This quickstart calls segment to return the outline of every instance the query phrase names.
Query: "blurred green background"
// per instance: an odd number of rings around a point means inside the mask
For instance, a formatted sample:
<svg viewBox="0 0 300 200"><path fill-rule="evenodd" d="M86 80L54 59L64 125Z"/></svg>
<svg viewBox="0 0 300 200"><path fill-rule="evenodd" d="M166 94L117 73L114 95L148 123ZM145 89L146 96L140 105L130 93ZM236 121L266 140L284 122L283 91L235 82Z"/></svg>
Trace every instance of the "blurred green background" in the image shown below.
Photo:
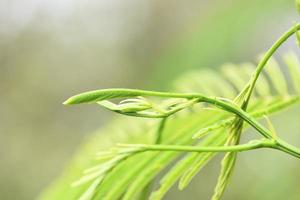
<svg viewBox="0 0 300 200"><path fill-rule="evenodd" d="M61 104L67 97L83 91L111 87L127 87L164 90L168 89L172 80L188 70L219 66L225 62L255 61L257 56L268 48L276 38L296 21L299 21L293 1L281 0L264 1L260 0L189 0L185 1L165 0L94 0L90 1L74 0L0 0L0 178L0 200L32 200L59 175L85 137L103 125L112 117L110 113L92 106L65 107ZM299 199L300 162L279 153L264 152L257 154L252 152L247 156L240 156L233 180L223 199ZM171 191L165 199L207 199L210 193L217 175L218 162L211 164L185 192ZM283 134L286 138L299 146L300 111L297 107L273 118L278 132ZM298 51L294 41L290 41L279 51L284 52L293 49Z"/></svg>

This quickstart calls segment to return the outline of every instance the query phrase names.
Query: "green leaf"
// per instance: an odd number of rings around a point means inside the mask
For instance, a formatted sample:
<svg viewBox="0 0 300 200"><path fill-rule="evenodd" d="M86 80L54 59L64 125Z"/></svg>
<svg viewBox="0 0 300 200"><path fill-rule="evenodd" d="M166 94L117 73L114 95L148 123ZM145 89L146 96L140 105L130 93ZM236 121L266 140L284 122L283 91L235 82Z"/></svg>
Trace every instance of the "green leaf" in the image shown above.
<svg viewBox="0 0 300 200"><path fill-rule="evenodd" d="M141 96L142 92L138 90L124 89L105 89L101 90L98 90L87 92L74 96L70 98L63 103L66 105L78 104L85 103L95 103L100 101L112 99L117 98L127 98Z"/></svg>
<svg viewBox="0 0 300 200"><path fill-rule="evenodd" d="M214 194L212 198L212 200L220 200L223 194L231 176L233 171L234 166L236 161L237 153L233 152L231 153L227 153L224 158L222 162L222 168L221 173L219 177L218 182L215 188Z"/></svg>
<svg viewBox="0 0 300 200"><path fill-rule="evenodd" d="M228 184L234 169L235 163L236 163L237 153L235 152L230 152L225 154L225 156L222 161L221 168L221 172L219 176L218 181L213 194L212 200L220 200L224 192L226 187ZM226 145L235 145L239 144L240 138L243 131L243 122L240 118L236 118L233 122L229 133L227 138Z"/></svg>

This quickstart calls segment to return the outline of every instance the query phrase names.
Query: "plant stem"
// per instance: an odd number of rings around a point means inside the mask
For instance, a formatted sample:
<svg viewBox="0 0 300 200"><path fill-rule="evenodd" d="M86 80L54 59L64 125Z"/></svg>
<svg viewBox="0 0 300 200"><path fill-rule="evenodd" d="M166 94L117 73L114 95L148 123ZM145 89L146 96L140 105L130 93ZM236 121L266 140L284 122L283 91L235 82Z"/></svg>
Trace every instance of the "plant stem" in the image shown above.
<svg viewBox="0 0 300 200"><path fill-rule="evenodd" d="M283 43L290 37L298 31L300 30L300 23L295 25L283 34L271 47L266 53L262 59L261 59L249 82L241 93L242 93L249 88L249 90L247 93L246 101L247 103L250 99L251 95L253 92L255 85L260 74L263 69L266 65L269 60L272 56Z"/></svg>
<svg viewBox="0 0 300 200"><path fill-rule="evenodd" d="M156 96L162 97L177 98L181 98L194 99L194 98L198 99L198 102L205 102L210 104L216 107L220 107L224 109L225 111L233 113L237 115L241 118L248 123L266 138L272 138L272 137L268 130L257 122L256 120L243 110L239 108L232 103L222 100L215 98L203 96L202 94L192 93L172 93L162 92L148 91L144 91L143 95Z"/></svg>
<svg viewBox="0 0 300 200"><path fill-rule="evenodd" d="M137 144L120 144L117 146L125 147L129 147L138 148L136 152L157 151L172 151L193 152L199 152L197 153L206 152L238 152L245 151L262 148L276 148L276 142L273 140L265 139L263 140L258 140L252 141L246 144L230 146L191 146L169 145L159 145Z"/></svg>
<svg viewBox="0 0 300 200"><path fill-rule="evenodd" d="M116 89L108 89L92 91L80 94L72 97L65 102L65 104L70 104L89 103L96 102L100 100L106 99L110 99L118 97L124 97L147 96L158 97L177 98L192 99L196 99L198 103L201 102L205 102L214 106L221 108L226 111L235 114L248 123L262 135L266 138L272 138L272 134L264 127L257 122L257 121L241 108L237 107L234 103L213 97L209 97L202 94L196 93L180 93L162 92L142 90L132 89L114 88Z"/></svg>
<svg viewBox="0 0 300 200"><path fill-rule="evenodd" d="M280 150L291 155L300 159L300 149L282 140L278 138L277 140L276 138L276 149Z"/></svg>
<svg viewBox="0 0 300 200"><path fill-rule="evenodd" d="M137 144L118 144L118 146L123 147L137 148L138 149L131 151L135 153L140 153L148 151L168 151L191 152L195 152L199 153L206 152L239 152L246 151L263 148L270 148L279 150L297 158L300 158L300 149L280 139L263 139L261 140L254 140L249 142L245 144L228 146L198 146L164 145L159 145Z"/></svg>
<svg viewBox="0 0 300 200"><path fill-rule="evenodd" d="M156 136L155 144L159 144L161 143L162 135L166 122L167 118L163 118L160 123L157 131Z"/></svg>

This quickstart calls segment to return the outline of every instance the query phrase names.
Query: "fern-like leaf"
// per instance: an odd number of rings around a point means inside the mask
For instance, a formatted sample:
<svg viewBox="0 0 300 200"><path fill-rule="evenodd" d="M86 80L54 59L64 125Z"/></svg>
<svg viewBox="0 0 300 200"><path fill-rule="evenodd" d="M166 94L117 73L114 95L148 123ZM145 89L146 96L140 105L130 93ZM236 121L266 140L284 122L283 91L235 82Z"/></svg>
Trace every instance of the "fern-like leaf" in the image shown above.
<svg viewBox="0 0 300 200"><path fill-rule="evenodd" d="M130 119L120 116L117 121L113 122L90 139L77 156L71 165L71 169L66 171L65 175L44 193L40 199L44 200L63 199L72 199L91 200L95 199L116 200L121 198L127 200L136 199L149 184L164 170L168 170L160 181L160 185L151 195L151 200L161 200L175 183L179 182L179 188L184 189L201 169L219 153L214 152L186 153L171 151L162 152L152 151L135 154L138 149L116 148L115 143L132 143L153 144L157 138L156 133L159 121L152 119ZM160 143L168 145L186 145L203 147L208 146L220 146L238 144L243 125L242 119L220 110L204 110L212 107L207 104L196 104L195 98L173 98L164 99L151 93L147 94L139 90L113 89L89 92L73 97L64 103L68 104L89 103L96 103L121 114L136 116L160 118L168 117ZM300 69L299 62L294 54L285 57L285 62L289 67L289 73L294 83L289 89L284 76L274 60L268 64L267 69L272 76L262 74L255 88L255 94L247 111L254 119L259 119L266 115L278 112L299 102ZM213 70L195 71L182 76L175 83L175 91L189 93L199 93L222 97L228 99L234 99L249 79L253 64L245 63L240 65L227 64L222 67L222 76ZM223 162L223 166L213 199L220 199L230 177L235 163L237 153L226 153ZM104 150L111 149L112 157L106 157L100 160L96 160L96 152L100 152L99 145ZM232 129L241 131L240 133L228 134L229 126L234 126ZM126 99L117 104L110 102L115 98ZM70 189L70 185L79 180L77 189ZM82 176L82 172L87 169L88 174ZM173 162L177 162L174 166L170 167ZM293 93L288 92L293 88Z"/></svg>

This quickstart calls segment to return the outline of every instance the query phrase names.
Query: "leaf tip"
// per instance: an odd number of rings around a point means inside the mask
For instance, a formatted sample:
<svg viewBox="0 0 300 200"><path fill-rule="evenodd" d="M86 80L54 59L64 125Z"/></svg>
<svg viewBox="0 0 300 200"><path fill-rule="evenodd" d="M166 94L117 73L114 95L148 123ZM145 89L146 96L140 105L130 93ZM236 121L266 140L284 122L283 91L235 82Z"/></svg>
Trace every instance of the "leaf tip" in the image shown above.
<svg viewBox="0 0 300 200"><path fill-rule="evenodd" d="M70 99L68 99L61 104L66 105L70 105L71 103L70 104Z"/></svg>
<svg viewBox="0 0 300 200"><path fill-rule="evenodd" d="M70 105L77 104L76 99L73 97L75 96L69 98L63 102L63 105Z"/></svg>
<svg viewBox="0 0 300 200"><path fill-rule="evenodd" d="M181 191L185 189L188 184L188 179L187 181L186 177L182 177L182 180L181 178L178 184L178 189Z"/></svg>
<svg viewBox="0 0 300 200"><path fill-rule="evenodd" d="M63 102L63 105L71 105L85 103L89 103L91 97L90 97L92 92L85 92L87 93L82 93L71 97L67 99L67 100Z"/></svg>

